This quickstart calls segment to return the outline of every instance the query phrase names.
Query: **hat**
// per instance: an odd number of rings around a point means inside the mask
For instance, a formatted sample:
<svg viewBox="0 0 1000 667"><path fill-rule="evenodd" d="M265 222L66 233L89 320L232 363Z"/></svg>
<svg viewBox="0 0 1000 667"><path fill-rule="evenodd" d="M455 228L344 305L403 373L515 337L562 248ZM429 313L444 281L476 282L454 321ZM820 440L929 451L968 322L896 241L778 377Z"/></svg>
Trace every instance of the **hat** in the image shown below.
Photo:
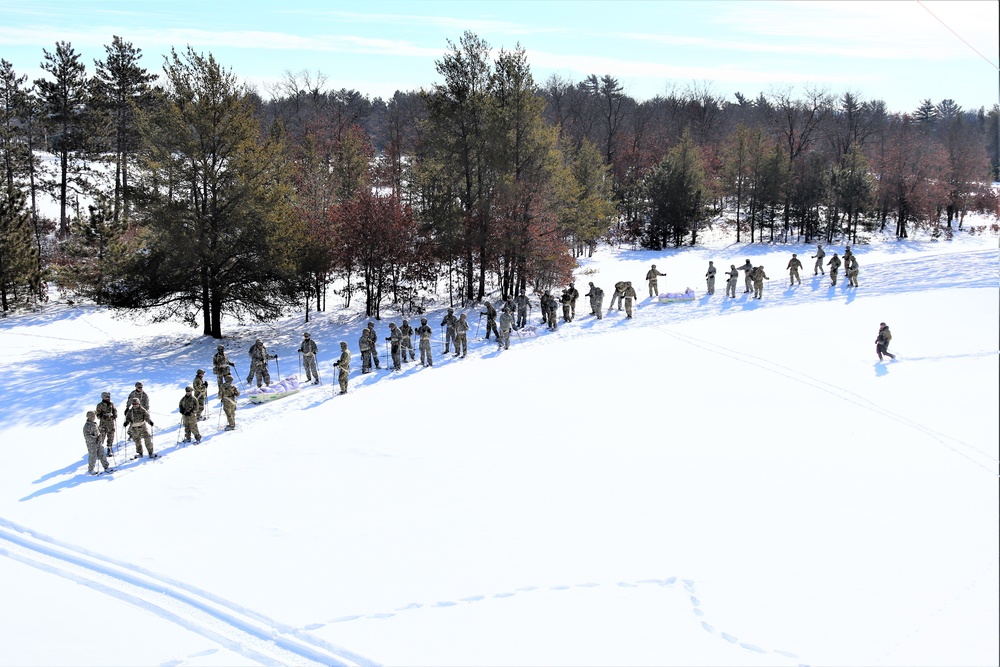
<svg viewBox="0 0 1000 667"><path fill-rule="evenodd" d="M217 347L218 350L220 351L224 350L224 345L220 344Z"/></svg>
<svg viewBox="0 0 1000 667"><path fill-rule="evenodd" d="M232 375L227 374L224 379L224 382L228 383L232 383L233 379Z"/></svg>
<svg viewBox="0 0 1000 667"><path fill-rule="evenodd" d="M102 392L101 395L102 399L110 399L111 397L110 393L108 392Z"/></svg>
<svg viewBox="0 0 1000 667"><path fill-rule="evenodd" d="M138 398L133 398L132 400L132 404L135 405L139 405L140 402Z"/></svg>
<svg viewBox="0 0 1000 667"><path fill-rule="evenodd" d="M887 326L885 322L881 322L880 325L882 327L883 327Z"/></svg>
<svg viewBox="0 0 1000 667"><path fill-rule="evenodd" d="M345 347L345 349L348 345L346 341L341 341L340 344L341 347Z"/></svg>
<svg viewBox="0 0 1000 667"><path fill-rule="evenodd" d="M141 381L135 383L135 386L138 390L138 388L142 388L142 383Z"/></svg>
<svg viewBox="0 0 1000 667"><path fill-rule="evenodd" d="M204 375L205 371L202 369L198 369L196 373L196 375Z"/></svg>
<svg viewBox="0 0 1000 667"><path fill-rule="evenodd" d="M188 386L184 388L186 392L193 392L193 387L189 386Z"/></svg>
<svg viewBox="0 0 1000 667"><path fill-rule="evenodd" d="M426 324L427 322L427 318L423 317L421 319L421 323Z"/></svg>
<svg viewBox="0 0 1000 667"><path fill-rule="evenodd" d="M86 418L90 421L94 420L96 417L96 413L93 411L88 411L86 414Z"/></svg>
<svg viewBox="0 0 1000 667"><path fill-rule="evenodd" d="M452 313L454 312L454 308L448 308L448 313Z"/></svg>
<svg viewBox="0 0 1000 667"><path fill-rule="evenodd" d="M255 344L262 344L262 340L259 338L258 337L255 341Z"/></svg>
<svg viewBox="0 0 1000 667"><path fill-rule="evenodd" d="M309 338L310 337L310 333L309 332L305 332L304 335L305 338Z"/></svg>

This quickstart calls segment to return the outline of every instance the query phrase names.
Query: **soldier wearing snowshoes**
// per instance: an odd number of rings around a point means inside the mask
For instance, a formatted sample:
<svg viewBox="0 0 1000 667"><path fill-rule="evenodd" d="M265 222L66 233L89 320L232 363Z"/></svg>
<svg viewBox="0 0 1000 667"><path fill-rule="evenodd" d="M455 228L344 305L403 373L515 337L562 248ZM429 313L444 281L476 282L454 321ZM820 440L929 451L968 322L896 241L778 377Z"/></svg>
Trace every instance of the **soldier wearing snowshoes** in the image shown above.
<svg viewBox="0 0 1000 667"><path fill-rule="evenodd" d="M319 383L319 376L317 364L317 359L318 347L315 341L311 337L309 332L303 333L303 340L298 351L302 356L302 360L306 375L306 381L312 381L314 385Z"/></svg>
<svg viewBox="0 0 1000 667"><path fill-rule="evenodd" d="M141 382L135 382L135 388L128 396L127 401L127 405L131 405L133 399L138 399L142 407L148 411L150 406L149 397L143 390L143 386Z"/></svg>
<svg viewBox="0 0 1000 667"><path fill-rule="evenodd" d="M88 411L86 415L86 421L83 428L83 433L88 452L88 474L96 474L95 467L98 460L102 463L105 472L110 469L109 463L104 448L101 444L101 434L98 426L96 422L96 411Z"/></svg>
<svg viewBox="0 0 1000 667"><path fill-rule="evenodd" d="M194 395L198 402L197 420L201 420L205 419L204 411L208 393L208 385L204 378L205 372L203 369L198 369L195 377L192 383L193 391Z"/></svg>
<svg viewBox="0 0 1000 667"><path fill-rule="evenodd" d="M413 327L409 324L407 319L403 319L400 329L401 337L401 356L404 363L407 361L407 355L409 356L409 360L411 361L415 360L412 337L414 332Z"/></svg>
<svg viewBox="0 0 1000 667"><path fill-rule="evenodd" d="M457 319L454 313L454 308L448 308L447 313L441 323L441 327L445 327L445 340L444 353L448 353L450 348L454 343L456 332L456 326Z"/></svg>
<svg viewBox="0 0 1000 667"><path fill-rule="evenodd" d="M484 302L484 304L486 311L480 313L480 315L485 315L487 320L486 325L486 340L490 340L490 334L492 331L499 340L499 334L496 322L497 314L497 310L487 298Z"/></svg>
<svg viewBox="0 0 1000 667"><path fill-rule="evenodd" d="M567 291L570 297L570 322L575 318L575 305L580 295L578 290L575 288L575 284L571 283L567 289Z"/></svg>
<svg viewBox="0 0 1000 667"><path fill-rule="evenodd" d="M236 398L241 394L232 381L233 379L231 375L226 375L224 381L224 385L219 395L222 405L223 411L227 418L227 425L224 430L230 431L235 429L235 417L237 406Z"/></svg>
<svg viewBox="0 0 1000 667"><path fill-rule="evenodd" d="M709 266L705 275L707 287L707 294L714 296L716 275L717 271L713 261L709 261Z"/></svg>
<svg viewBox="0 0 1000 667"><path fill-rule="evenodd" d="M838 272L841 265L841 260L835 251L827 264L830 269L831 286L836 286L837 282Z"/></svg>
<svg viewBox="0 0 1000 667"><path fill-rule="evenodd" d="M151 434L147 424L151 427L154 425L147 410L140 403L139 398L133 398L130 405L125 412L124 426L135 444L137 457L143 456L143 443L149 456L152 459L157 457L153 450L153 444Z"/></svg>
<svg viewBox="0 0 1000 667"><path fill-rule="evenodd" d="M529 298L526 295L525 291L521 291L515 298L514 300L517 310L517 322L515 328L519 329L525 326L527 321L528 311L531 307Z"/></svg>
<svg viewBox="0 0 1000 667"><path fill-rule="evenodd" d="M764 271L763 265L754 268L751 275L753 280L754 294L753 298L758 299L762 299L764 280L769 280Z"/></svg>
<svg viewBox="0 0 1000 667"><path fill-rule="evenodd" d="M797 256L794 252L786 268L789 270L790 282L790 286L794 285L796 282L801 285L801 280L799 274L799 270L803 268L803 266L800 260L798 260Z"/></svg>
<svg viewBox="0 0 1000 667"><path fill-rule="evenodd" d="M338 370L338 380L341 394L346 394L348 390L348 382L351 358L346 341L340 342L341 355L335 365Z"/></svg>
<svg viewBox="0 0 1000 667"><path fill-rule="evenodd" d="M499 334L498 337L498 343L504 350L509 349L511 328L513 324L513 317L510 315L509 308L505 306L498 319Z"/></svg>
<svg viewBox="0 0 1000 667"><path fill-rule="evenodd" d="M421 318L421 325L415 331L419 337L419 345L421 361L422 366L432 366L433 362L431 346L431 337L433 333L431 328L427 323L427 318Z"/></svg>
<svg viewBox="0 0 1000 667"><path fill-rule="evenodd" d="M230 374L230 367L235 368L235 364L228 359L223 344L218 344L216 353L213 357L213 372L216 376L217 382L217 390L221 393L225 377Z"/></svg>
<svg viewBox="0 0 1000 667"><path fill-rule="evenodd" d="M394 323L390 322L389 326L391 335L386 338L390 345L390 354L393 366L393 370L397 371L401 370L401 361L400 357L402 336L400 331Z"/></svg>
<svg viewBox="0 0 1000 667"><path fill-rule="evenodd" d="M367 327L369 334L370 346L370 350L375 369L380 369L380 363L377 345L378 337L375 330L375 326L373 321L369 321ZM369 368L372 366L369 363Z"/></svg>
<svg viewBox="0 0 1000 667"><path fill-rule="evenodd" d="M658 290L658 285L657 276L665 276L666 274L658 271L654 263L646 275L646 280L647 280L651 299L657 297L659 293Z"/></svg>
<svg viewBox="0 0 1000 667"><path fill-rule="evenodd" d="M886 323L882 322L879 326L879 329L875 343L876 343L876 351L880 362L883 360L883 355L888 356L892 359L895 360L895 355L888 352L888 347L892 337L890 330Z"/></svg>
<svg viewBox="0 0 1000 667"><path fill-rule="evenodd" d="M849 269L851 262L854 257L851 247L849 245L845 247L845 251L842 257L842 262L845 272Z"/></svg>
<svg viewBox="0 0 1000 667"><path fill-rule="evenodd" d="M467 353L467 333L470 327L466 314L462 312L456 324L455 349L454 356L458 357L465 358Z"/></svg>
<svg viewBox="0 0 1000 667"><path fill-rule="evenodd" d="M846 275L849 281L849 287L858 287L858 282L857 280L859 272L859 265L856 257L852 254L848 263L846 263Z"/></svg>
<svg viewBox="0 0 1000 667"><path fill-rule="evenodd" d="M94 412L99 420L98 426L99 436L99 444L106 447L108 455L111 454L114 441L115 427L118 414L115 406L111 401L111 396L109 392L102 392L101 397L101 401L96 407Z"/></svg>
<svg viewBox="0 0 1000 667"><path fill-rule="evenodd" d="M752 277L753 266L749 258L745 260L745 264L738 267L738 271L745 271L745 289L744 293L751 293L753 284Z"/></svg>
<svg viewBox="0 0 1000 667"><path fill-rule="evenodd" d="M603 315L603 301L604 293L602 289L595 286L593 282L589 283L590 290L585 296L589 297L592 310L591 314L597 317L597 319L602 319Z"/></svg>
<svg viewBox="0 0 1000 667"><path fill-rule="evenodd" d="M183 442L190 443L193 437L197 443L201 441L201 435L197 424L198 418L198 400L194 395L194 389L192 385L185 388L185 395L179 401L178 408L184 429L184 437Z"/></svg>
<svg viewBox="0 0 1000 667"><path fill-rule="evenodd" d="M372 365L371 346L372 348L373 343L370 339L370 329L364 328L358 341L359 352L360 352L362 359L362 366L361 370L362 374L366 374L370 372Z"/></svg>
<svg viewBox="0 0 1000 667"><path fill-rule="evenodd" d="M633 307L633 302L637 297L637 293L632 285L631 281L626 281L626 286L623 297L624 299L626 315L629 320L633 317L632 309Z"/></svg>
<svg viewBox="0 0 1000 667"><path fill-rule="evenodd" d="M572 322L571 306L572 298L569 293L568 289L564 289L560 298L560 302L562 306L563 316L563 322Z"/></svg>
<svg viewBox="0 0 1000 667"><path fill-rule="evenodd" d="M615 308L616 303L620 312L622 309L622 301L625 289L626 289L627 285L626 281L619 281L614 284L614 292L612 296L608 311L609 312Z"/></svg>
<svg viewBox="0 0 1000 667"><path fill-rule="evenodd" d="M736 288L738 281L739 270L737 269L735 265L731 265L731 269L726 275L728 276L726 286L726 294L731 298L736 298Z"/></svg>
<svg viewBox="0 0 1000 667"><path fill-rule="evenodd" d="M540 298L540 306L542 321L541 319L541 324L548 324L548 306L549 302L552 297L547 290Z"/></svg>
<svg viewBox="0 0 1000 667"><path fill-rule="evenodd" d="M557 299L547 292L545 294L545 311L544 313L548 327L548 329L554 331L558 329L557 314L559 303Z"/></svg>
<svg viewBox="0 0 1000 667"><path fill-rule="evenodd" d="M816 259L816 262L814 266L814 276L818 274L825 274L823 264L823 260L825 257L825 252L822 245L818 243L816 254L810 257Z"/></svg>
<svg viewBox="0 0 1000 667"><path fill-rule="evenodd" d="M256 377L256 385L259 389L263 384L270 385L270 376L267 362L272 359L278 359L278 355L269 355L261 339L258 338L248 351L251 360L249 374L245 380L249 386Z"/></svg>

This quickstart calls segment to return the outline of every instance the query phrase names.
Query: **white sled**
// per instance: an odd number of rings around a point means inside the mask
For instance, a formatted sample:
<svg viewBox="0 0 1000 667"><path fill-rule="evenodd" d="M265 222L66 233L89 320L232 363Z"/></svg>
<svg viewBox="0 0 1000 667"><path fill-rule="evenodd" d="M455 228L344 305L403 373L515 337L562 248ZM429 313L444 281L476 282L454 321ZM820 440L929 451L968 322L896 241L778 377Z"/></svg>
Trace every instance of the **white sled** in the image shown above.
<svg viewBox="0 0 1000 667"><path fill-rule="evenodd" d="M286 379L268 386L259 388L251 388L246 394L250 402L257 404L268 402L297 393L301 390L297 377L293 375Z"/></svg>
<svg viewBox="0 0 1000 667"><path fill-rule="evenodd" d="M690 301L694 301L696 297L694 290L688 287L684 292L670 293L662 293L657 296L657 301L660 303L670 303Z"/></svg>

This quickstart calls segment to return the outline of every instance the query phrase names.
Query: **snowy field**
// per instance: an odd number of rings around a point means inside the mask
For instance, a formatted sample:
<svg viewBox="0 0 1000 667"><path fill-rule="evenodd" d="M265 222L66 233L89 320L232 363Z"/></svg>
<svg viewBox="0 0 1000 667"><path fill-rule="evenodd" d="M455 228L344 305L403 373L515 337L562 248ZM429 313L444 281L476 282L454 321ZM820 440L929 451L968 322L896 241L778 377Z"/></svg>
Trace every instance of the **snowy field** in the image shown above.
<svg viewBox="0 0 1000 667"><path fill-rule="evenodd" d="M616 312L597 322L582 298L575 321L550 334L536 325L506 351L473 339L479 308L470 308L470 356L457 361L434 344L435 367L361 375L356 341L366 320L336 307L304 326L299 316L255 327L227 323L225 346L245 378L249 345L258 335L279 358L281 377L298 373L295 351L306 329L318 340L324 384L265 405L240 404L235 433L221 431L210 359L217 343L180 324L153 324L94 308L49 304L43 311L0 319L0 370L11 392L4 402L0 494L0 665L260 665L295 664L527 665L996 665L1000 661L998 469L1000 298L997 238L962 235L951 241L886 242L858 248L861 287L854 290L812 276L811 247L723 246L654 253L603 248L576 271L581 294L592 279L610 295L615 280L631 279L642 298L633 321ZM137 379L151 395L158 460L127 461L132 445L122 447L111 475L87 476L83 418L107 389L120 407ZM749 257L771 276L764 300L724 299L721 278L714 297L704 297L704 272L709 258L722 270ZM199 367L209 370L211 415L198 446L178 444L177 403ZM667 273L659 291L697 290L694 303L653 304L642 279L651 262ZM350 394L334 397L331 364L340 340L348 340L354 358ZM880 320L890 324L897 362L878 364L873 344ZM807 266L802 286L788 288L784 267L794 250ZM444 311L440 308L427 316L436 331Z"/></svg>

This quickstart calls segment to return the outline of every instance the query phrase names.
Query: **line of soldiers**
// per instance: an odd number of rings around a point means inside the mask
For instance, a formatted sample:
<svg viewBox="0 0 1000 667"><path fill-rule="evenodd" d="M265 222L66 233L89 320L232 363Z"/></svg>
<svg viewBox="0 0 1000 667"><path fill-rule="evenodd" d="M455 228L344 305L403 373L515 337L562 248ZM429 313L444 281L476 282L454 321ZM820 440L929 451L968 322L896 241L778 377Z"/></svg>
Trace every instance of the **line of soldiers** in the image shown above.
<svg viewBox="0 0 1000 667"><path fill-rule="evenodd" d="M750 259L746 259L745 263L738 267L733 264L727 273L726 296L735 298L740 270L745 273L745 293L753 293L753 298L758 299L762 298L764 280L769 280L762 265L754 267ZM826 265L830 270L831 286L836 286L839 268L844 265L850 287L858 287L859 266L850 246L846 246L843 261L835 251ZM794 252L786 267L789 272L789 286L802 283L799 272L803 265ZM708 295L713 295L715 291L715 280L717 271L713 261L709 261L709 266L705 275ZM825 251L820 243L817 247L817 254L810 257L816 259L813 275L825 274L824 265ZM651 292L655 284L655 278L651 281Z"/></svg>
<svg viewBox="0 0 1000 667"><path fill-rule="evenodd" d="M88 474L96 474L96 464L99 460L106 471L110 469L107 456L112 456L115 439L118 410L112 401L110 392L104 391L101 395L101 400L93 411L87 412L87 421L84 426L84 437L88 450ZM153 446L151 429L154 425L149 412L149 396L143 389L142 382L136 382L135 387L126 400L127 407L124 413L123 427L135 444L137 457L143 457L143 445L149 458L158 458Z"/></svg>

